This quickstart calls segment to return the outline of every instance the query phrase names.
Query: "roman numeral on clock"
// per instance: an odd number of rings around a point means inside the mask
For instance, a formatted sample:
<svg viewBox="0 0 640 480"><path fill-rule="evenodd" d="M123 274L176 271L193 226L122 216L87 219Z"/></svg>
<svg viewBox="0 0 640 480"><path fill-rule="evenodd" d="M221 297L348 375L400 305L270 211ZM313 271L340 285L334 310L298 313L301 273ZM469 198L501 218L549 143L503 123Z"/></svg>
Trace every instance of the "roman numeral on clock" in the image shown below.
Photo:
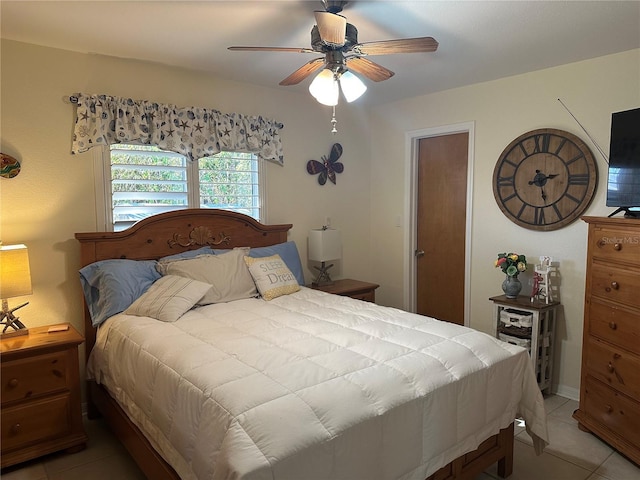
<svg viewBox="0 0 640 480"><path fill-rule="evenodd" d="M571 185L588 185L589 181L589 174L576 174L572 175L569 175L568 180L568 184Z"/></svg>
<svg viewBox="0 0 640 480"><path fill-rule="evenodd" d="M514 184L514 176L509 176L511 177L499 177L497 181L498 186L500 187L504 187L513 186Z"/></svg>
<svg viewBox="0 0 640 480"><path fill-rule="evenodd" d="M543 152L545 153L549 151L550 139L550 134L542 134L540 135L535 135L534 138L535 145L534 148L534 153L539 153Z"/></svg>

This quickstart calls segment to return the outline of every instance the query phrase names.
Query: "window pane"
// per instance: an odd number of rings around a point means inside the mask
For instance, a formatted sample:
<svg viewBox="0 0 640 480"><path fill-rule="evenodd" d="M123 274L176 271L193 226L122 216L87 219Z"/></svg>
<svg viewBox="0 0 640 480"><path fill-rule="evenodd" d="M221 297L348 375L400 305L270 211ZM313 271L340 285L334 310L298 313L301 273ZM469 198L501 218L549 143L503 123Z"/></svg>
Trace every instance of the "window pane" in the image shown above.
<svg viewBox="0 0 640 480"><path fill-rule="evenodd" d="M256 156L250 153L222 152L217 155L199 159L200 204L201 208L221 208L246 214L260 220L260 206L258 172L258 161Z"/></svg>
<svg viewBox="0 0 640 480"><path fill-rule="evenodd" d="M112 202L114 230L123 230L139 220L158 213L188 207L187 166L185 157L172 152L165 152L153 146L143 145L116 145L111 147Z"/></svg>
<svg viewBox="0 0 640 480"><path fill-rule="evenodd" d="M197 164L191 163L182 155L161 150L155 146L118 144L111 146L110 157L113 226L115 231L126 229L137 221L157 213L185 208L219 208L240 212L261 220L258 160L254 154L231 152L222 152L216 155L200 159Z"/></svg>

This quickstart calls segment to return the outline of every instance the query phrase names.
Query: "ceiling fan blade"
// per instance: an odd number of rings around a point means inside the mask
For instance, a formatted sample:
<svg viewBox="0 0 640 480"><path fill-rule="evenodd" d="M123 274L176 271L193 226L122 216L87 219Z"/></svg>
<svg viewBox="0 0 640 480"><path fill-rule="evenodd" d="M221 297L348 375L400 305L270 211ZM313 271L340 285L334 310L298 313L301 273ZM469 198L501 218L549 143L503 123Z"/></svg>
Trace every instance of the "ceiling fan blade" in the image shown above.
<svg viewBox="0 0 640 480"><path fill-rule="evenodd" d="M433 37L420 37L418 38L402 39L368 42L363 43L353 46L353 52L366 55L379 55L401 53L433 52L437 50L439 44Z"/></svg>
<svg viewBox="0 0 640 480"><path fill-rule="evenodd" d="M318 53L313 50L309 48L282 47L271 47L249 46L232 46L227 48L228 50L235 51L271 51L282 52L305 53Z"/></svg>
<svg viewBox="0 0 640 480"><path fill-rule="evenodd" d="M360 74L375 82L383 81L391 78L395 73L378 64L364 58L355 56L357 57L352 57L346 59L348 69Z"/></svg>
<svg viewBox="0 0 640 480"><path fill-rule="evenodd" d="M346 18L340 15L324 11L315 11L314 13L321 40L326 44L333 47L339 47L345 44L346 27L347 23Z"/></svg>
<svg viewBox="0 0 640 480"><path fill-rule="evenodd" d="M325 58L317 58L307 63L301 67L279 83L279 85L283 86L287 86L294 85L299 83L313 73L318 70L322 68L325 64Z"/></svg>

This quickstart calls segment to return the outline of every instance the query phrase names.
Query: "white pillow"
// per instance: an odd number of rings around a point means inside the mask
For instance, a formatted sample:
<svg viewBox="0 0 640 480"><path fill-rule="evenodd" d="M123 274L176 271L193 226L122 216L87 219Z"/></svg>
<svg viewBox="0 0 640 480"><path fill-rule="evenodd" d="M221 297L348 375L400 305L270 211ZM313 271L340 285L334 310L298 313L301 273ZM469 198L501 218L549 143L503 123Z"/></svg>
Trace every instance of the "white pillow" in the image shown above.
<svg viewBox="0 0 640 480"><path fill-rule="evenodd" d="M296 292L300 289L297 279L278 254L268 257L254 258L245 256L244 259L249 268L249 271L262 297L266 300L270 300L280 296Z"/></svg>
<svg viewBox="0 0 640 480"><path fill-rule="evenodd" d="M130 315L151 317L166 322L174 322L195 305L198 300L210 289L211 285L191 279L179 276L168 275L162 277L152 284L147 291L129 306L124 313Z"/></svg>
<svg viewBox="0 0 640 480"><path fill-rule="evenodd" d="M159 262L157 268L162 275L178 275L210 284L212 287L198 303L204 305L213 303L228 302L235 300L254 297L258 295L254 282L243 259L249 249L240 248L218 255L203 255L188 259L182 259L165 262Z"/></svg>

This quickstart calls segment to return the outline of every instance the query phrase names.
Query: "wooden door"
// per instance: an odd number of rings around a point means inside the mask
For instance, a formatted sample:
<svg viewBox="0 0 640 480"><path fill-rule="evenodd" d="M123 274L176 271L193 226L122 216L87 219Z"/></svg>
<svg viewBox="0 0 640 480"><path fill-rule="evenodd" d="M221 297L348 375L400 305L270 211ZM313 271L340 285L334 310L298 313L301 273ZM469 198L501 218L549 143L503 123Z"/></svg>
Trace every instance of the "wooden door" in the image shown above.
<svg viewBox="0 0 640 480"><path fill-rule="evenodd" d="M465 277L467 267L465 255L468 152L469 134L465 132L426 138L419 140L418 158L416 270L417 274L416 293L417 313L464 325Z"/></svg>

